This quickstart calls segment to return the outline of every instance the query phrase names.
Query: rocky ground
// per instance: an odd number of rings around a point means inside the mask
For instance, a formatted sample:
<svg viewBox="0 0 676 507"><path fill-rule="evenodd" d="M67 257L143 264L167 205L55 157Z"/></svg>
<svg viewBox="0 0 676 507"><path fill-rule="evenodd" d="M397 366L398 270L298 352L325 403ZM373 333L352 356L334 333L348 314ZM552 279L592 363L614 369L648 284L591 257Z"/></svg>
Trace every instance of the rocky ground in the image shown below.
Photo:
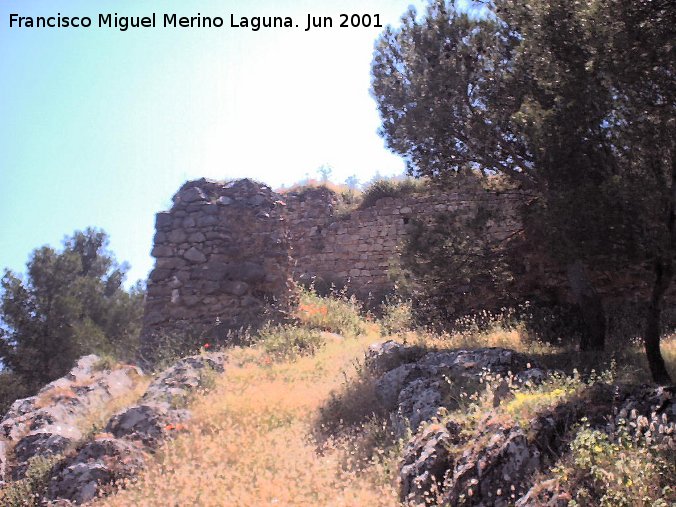
<svg viewBox="0 0 676 507"><path fill-rule="evenodd" d="M402 435L405 429L414 434L405 446L399 469L401 502L419 505L430 504L492 506L566 506L571 498L554 480L544 481L543 476L567 450L570 439L569 430L583 422L610 435L629 419L635 421L632 432L645 434L652 430L652 443L675 452L676 404L673 388L617 385L601 382L587 384L580 382L569 391L561 388L560 398L552 403L548 396L542 396L547 403L522 420L513 417L502 405L509 405L521 386L532 389L546 381L552 373L537 366L525 356L507 349L493 348L427 353L390 341L370 347L366 363L377 376L376 394L390 413L395 431ZM487 401L494 409L476 413L479 419L470 426L459 417L442 417L460 408L461 400L453 396L454 386L475 386L483 380L488 387Z"/></svg>
<svg viewBox="0 0 676 507"><path fill-rule="evenodd" d="M32 458L59 456L49 475L48 489L41 503L48 505L60 506L84 504L111 490L113 484L133 476L143 468L148 455L164 441L174 435L191 416L188 406L191 400L198 392L207 390L214 383L214 376L224 371L225 357L224 353L207 353L182 359L161 373L152 381L138 401L111 416L102 432L94 435L85 435L81 429L82 423L92 412L104 410L106 403L132 390L136 378L144 375L138 368L131 366L118 367L111 370L96 370L100 358L92 355L81 358L68 375L49 384L33 397L16 401L0 423L4 437L2 441L2 461L5 480L21 480L25 475Z"/></svg>
<svg viewBox="0 0 676 507"><path fill-rule="evenodd" d="M377 505L565 506L571 499L571 482L552 472L554 465L564 471L575 432L582 426L593 434L608 435L610 443L620 428L632 441L647 440L652 448L673 453L676 410L673 388L620 385L601 377L589 379L567 378L559 372L544 369L525 354L501 347L434 351L384 340L367 348L360 376L372 380L374 398L367 410L386 415L382 426L390 429L401 444L394 475L399 500L382 498ZM191 425L193 401L219 383L216 395L228 397L230 353L205 353L185 358L157 375L138 399L112 414L102 430L89 435L82 423L137 385L144 374L132 365L104 369L96 356L83 357L68 375L44 387L36 396L15 402L0 423L0 450L5 502L13 485L25 481L33 460L38 457L59 457L50 463L42 497L32 505L82 505L110 492L152 464L155 451ZM311 375L327 375L320 357L314 367L308 357L299 390L325 389ZM283 403L292 403L292 392L274 394L275 418L285 411ZM260 354L255 372L263 380L271 375L268 357ZM267 428L283 427L287 423L271 422L268 412L263 413ZM242 455L255 450L254 442L241 441ZM291 362L279 371L286 379L296 366ZM254 398L261 393L247 392L249 376L241 396ZM667 488L664 501L676 501L676 495ZM328 454L314 456L312 464L328 458ZM352 500L345 503L358 506L370 500ZM332 335L337 351L343 339ZM306 434L309 426L290 425ZM226 463L220 475L228 476ZM154 506L169 500L156 499Z"/></svg>

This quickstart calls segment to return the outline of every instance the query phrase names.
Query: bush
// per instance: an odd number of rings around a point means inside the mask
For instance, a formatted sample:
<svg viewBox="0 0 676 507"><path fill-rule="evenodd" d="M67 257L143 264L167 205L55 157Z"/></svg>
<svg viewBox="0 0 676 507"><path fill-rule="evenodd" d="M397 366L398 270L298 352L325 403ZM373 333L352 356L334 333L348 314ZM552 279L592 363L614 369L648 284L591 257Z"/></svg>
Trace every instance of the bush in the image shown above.
<svg viewBox="0 0 676 507"><path fill-rule="evenodd" d="M15 400L29 396L34 392L20 377L10 372L5 371L0 373L0 418L4 415Z"/></svg>
<svg viewBox="0 0 676 507"><path fill-rule="evenodd" d="M381 179L373 181L362 193L362 200L359 209L365 209L374 205L378 200L388 197L400 197L424 191L427 187L427 180L406 178L404 179Z"/></svg>
<svg viewBox="0 0 676 507"><path fill-rule="evenodd" d="M313 355L325 342L319 331L302 327L298 327L287 325L281 326L268 326L264 328L258 333L259 339L267 353L278 359L290 359L298 356L307 355Z"/></svg>
<svg viewBox="0 0 676 507"><path fill-rule="evenodd" d="M563 487L570 492L572 499L569 505L634 506L672 506L676 500L676 468L674 462L664 450L655 445L650 445L631 436L625 428L621 428L613 435L591 428L586 422L579 429L570 446L571 454L565 461L553 469Z"/></svg>
<svg viewBox="0 0 676 507"><path fill-rule="evenodd" d="M299 305L296 311L296 316L302 324L313 329L318 329L339 334L345 336L357 336L365 331L365 324L360 314L360 305L354 296L349 297L342 291L326 297L319 296L311 287L310 290L301 290Z"/></svg>
<svg viewBox="0 0 676 507"><path fill-rule="evenodd" d="M37 456L29 459L25 478L11 483L0 492L0 504L6 507L36 507L43 504L42 499L47 490L52 469L61 460L61 456Z"/></svg>
<svg viewBox="0 0 676 507"><path fill-rule="evenodd" d="M412 329L414 322L412 311L412 306L411 301L405 301L393 299L388 299L382 306L382 316L380 320L381 335L384 336L404 332Z"/></svg>

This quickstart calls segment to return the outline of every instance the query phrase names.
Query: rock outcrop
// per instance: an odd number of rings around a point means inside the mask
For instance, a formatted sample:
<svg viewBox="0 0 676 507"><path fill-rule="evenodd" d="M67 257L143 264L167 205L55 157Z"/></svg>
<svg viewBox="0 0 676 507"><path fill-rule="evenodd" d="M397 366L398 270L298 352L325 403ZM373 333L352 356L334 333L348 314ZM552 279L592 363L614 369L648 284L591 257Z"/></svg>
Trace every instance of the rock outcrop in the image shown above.
<svg viewBox="0 0 676 507"><path fill-rule="evenodd" d="M186 408L190 399L200 390L206 390L213 386L215 375L223 372L226 359L224 353L209 353L184 358L160 374L150 385L138 403L112 416L105 429L105 433L82 446L75 455L65 460L55 468L48 490L48 498L62 505L81 504L109 491L114 483L137 474L144 466L147 455L165 440L172 437L190 417L190 411Z"/></svg>
<svg viewBox="0 0 676 507"><path fill-rule="evenodd" d="M570 495L560 489L556 480L541 480L535 485L535 478L545 476L550 467L569 449L571 427L583 421L610 434L628 421L634 433L643 433L655 444L676 451L676 402L673 389L614 385L599 383L589 385L550 408L525 421L500 413L500 404L509 398L513 388L528 381L532 386L544 381L550 373L538 367L524 355L507 349L491 348L422 353L417 349L405 347L394 342L371 346L366 359L367 366L379 375L376 385L377 397L390 411L395 430L402 437L409 431L413 433L404 451L399 471L401 500L410 505L422 506L431 504L505 507L514 504L524 507L567 505ZM493 410L488 410L467 432L454 419L435 416L459 408L454 388L475 389L483 377L498 378L509 374L511 387L502 391L500 382L493 382Z"/></svg>
<svg viewBox="0 0 676 507"><path fill-rule="evenodd" d="M543 376L543 371L524 355L508 349L498 348L484 348L472 350L459 350L440 352L430 352L422 355L420 350L403 346L391 340L380 346L373 347L367 355L366 364L374 371L387 370L387 366L396 366L380 376L376 383L376 395L383 406L391 412L395 430L398 435L403 435L409 430L415 433L421 423L432 419L441 407L452 410L458 407L458 396L462 393L471 393L479 388L483 376L490 374L503 376L512 373L516 382L522 379L535 379ZM420 358L412 362L403 362L416 357Z"/></svg>
<svg viewBox="0 0 676 507"><path fill-rule="evenodd" d="M3 478L19 479L23 476L29 459L35 456L45 456L61 454L70 449L83 438L88 428L82 427L90 417L100 412L114 399L130 391L143 374L139 369L133 366L121 366L111 370L102 368L101 359L93 354L80 359L72 370L65 376L46 385L35 396L15 401L0 422L0 470L4 471Z"/></svg>

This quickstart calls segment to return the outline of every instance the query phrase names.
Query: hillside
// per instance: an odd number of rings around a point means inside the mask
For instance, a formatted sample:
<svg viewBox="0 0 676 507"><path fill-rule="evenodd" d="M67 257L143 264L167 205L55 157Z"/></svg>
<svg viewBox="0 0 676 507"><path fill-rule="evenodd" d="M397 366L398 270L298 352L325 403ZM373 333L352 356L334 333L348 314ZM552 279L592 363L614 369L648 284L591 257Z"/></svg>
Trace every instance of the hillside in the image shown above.
<svg viewBox="0 0 676 507"><path fill-rule="evenodd" d="M248 344L214 352L205 342L199 355L176 362L150 377L128 367L83 359L70 375L51 384L34 399L16 402L2 422L7 458L6 482L0 494L2 505L69 505L81 503L110 506L221 505L514 505L653 505L669 505L676 500L673 432L676 418L673 390L641 384L648 376L644 365L626 359L641 352L628 346L602 357L587 357L530 340L519 328L491 327L450 336L403 329L407 319L379 321L360 317L354 301L303 294L294 326L266 328ZM676 364L676 342L669 337L662 347L672 369ZM101 385L111 398L96 393L97 405L89 402ZM68 413L69 431L56 423ZM45 426L45 413L54 419ZM381 337L385 329L396 334Z"/></svg>

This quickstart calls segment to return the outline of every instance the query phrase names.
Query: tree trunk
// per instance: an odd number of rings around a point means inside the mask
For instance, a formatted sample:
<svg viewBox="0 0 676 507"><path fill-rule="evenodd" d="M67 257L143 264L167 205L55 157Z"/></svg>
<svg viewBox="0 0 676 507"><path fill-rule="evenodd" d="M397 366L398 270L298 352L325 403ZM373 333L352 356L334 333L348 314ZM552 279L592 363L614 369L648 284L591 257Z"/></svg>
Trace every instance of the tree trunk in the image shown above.
<svg viewBox="0 0 676 507"><path fill-rule="evenodd" d="M676 252L676 158L672 157L670 199L666 218L667 232L664 250L658 257L655 266L655 279L649 306L644 337L644 346L650 370L654 381L659 384L671 384L672 380L667 370L661 353L660 346L661 333L660 324L664 296L670 285L674 275L674 256Z"/></svg>
<svg viewBox="0 0 676 507"><path fill-rule="evenodd" d="M600 297L591 282L581 261L578 260L568 266L567 273L570 288L575 302L581 311L584 328L580 343L580 350L585 351L598 351L603 350L605 346L606 328L606 322L604 308Z"/></svg>
<svg viewBox="0 0 676 507"><path fill-rule="evenodd" d="M659 384L671 384L671 379L662 356L660 348L661 329L660 327L663 297L669 287L673 274L673 262L666 262L660 259L655 264L655 280L648 310L645 333L644 334L644 346L650 370L654 381Z"/></svg>

